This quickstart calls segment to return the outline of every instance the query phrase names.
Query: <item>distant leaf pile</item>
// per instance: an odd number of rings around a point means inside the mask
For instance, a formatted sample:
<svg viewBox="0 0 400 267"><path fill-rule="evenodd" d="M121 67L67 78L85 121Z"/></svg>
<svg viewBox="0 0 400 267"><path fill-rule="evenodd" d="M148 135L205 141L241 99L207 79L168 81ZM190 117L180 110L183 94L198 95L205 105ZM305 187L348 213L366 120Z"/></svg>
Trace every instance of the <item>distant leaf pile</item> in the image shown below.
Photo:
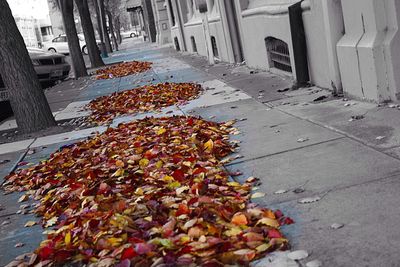
<svg viewBox="0 0 400 267"><path fill-rule="evenodd" d="M108 96L103 96L91 101L88 106L92 113L88 120L97 124L103 124L109 122L117 116L142 112L152 111L177 104L183 104L198 97L202 89L199 84L189 83L162 83L158 84L142 86L134 89L115 93Z"/></svg>
<svg viewBox="0 0 400 267"><path fill-rule="evenodd" d="M257 180L250 177L245 184L230 181L220 159L231 153L234 147L228 136L234 129L231 122L220 124L193 117L175 116L167 118L148 118L120 125L90 139L63 148L38 165L6 177L5 189L9 191L26 191L40 201L35 212L43 217L42 227L56 227L47 231L47 238L29 259L31 265L45 266L70 262L79 265L104 266L223 266L231 264L245 266L251 261L273 251L287 248L288 242L279 231L280 225L293 223L290 219L283 216L281 212L258 207L249 202L252 184Z"/></svg>
<svg viewBox="0 0 400 267"><path fill-rule="evenodd" d="M144 72L150 69L152 64L151 62L132 61L130 62L125 62L117 64L112 65L112 66L100 69L96 71L97 77L95 78L99 80L102 79L111 79L115 78L122 77L139 73Z"/></svg>

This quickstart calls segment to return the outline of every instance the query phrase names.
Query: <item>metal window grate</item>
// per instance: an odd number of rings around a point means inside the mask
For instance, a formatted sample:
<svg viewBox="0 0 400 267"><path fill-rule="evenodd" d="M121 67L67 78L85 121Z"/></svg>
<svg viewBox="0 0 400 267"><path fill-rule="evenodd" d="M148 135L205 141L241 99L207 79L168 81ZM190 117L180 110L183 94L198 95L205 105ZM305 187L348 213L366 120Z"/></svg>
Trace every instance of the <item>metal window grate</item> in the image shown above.
<svg viewBox="0 0 400 267"><path fill-rule="evenodd" d="M212 49L214 57L219 58L219 53L217 44L216 39L214 36L211 36L211 39Z"/></svg>
<svg viewBox="0 0 400 267"><path fill-rule="evenodd" d="M9 100L9 92L6 90L0 90L0 103L1 101L5 101Z"/></svg>
<svg viewBox="0 0 400 267"><path fill-rule="evenodd" d="M197 50L197 48L196 42L194 36L191 36L191 40L193 52L195 53L199 52Z"/></svg>
<svg viewBox="0 0 400 267"><path fill-rule="evenodd" d="M292 68L290 59L290 55L288 45L284 41L271 37L269 37L265 39L268 54L271 67L276 68L280 70L288 72L292 72Z"/></svg>
<svg viewBox="0 0 400 267"><path fill-rule="evenodd" d="M177 37L174 38L175 47L177 51L180 51L180 47L179 42Z"/></svg>

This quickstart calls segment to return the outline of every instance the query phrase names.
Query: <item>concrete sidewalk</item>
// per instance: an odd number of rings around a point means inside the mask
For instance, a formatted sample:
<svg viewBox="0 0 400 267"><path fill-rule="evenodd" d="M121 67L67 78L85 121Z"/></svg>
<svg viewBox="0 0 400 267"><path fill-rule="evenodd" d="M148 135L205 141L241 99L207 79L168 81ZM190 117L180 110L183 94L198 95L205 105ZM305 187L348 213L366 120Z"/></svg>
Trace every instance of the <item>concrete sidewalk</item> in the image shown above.
<svg viewBox="0 0 400 267"><path fill-rule="evenodd" d="M116 118L112 125L150 115L158 116L183 115L199 115L206 119L221 121L239 119L237 126L242 133L231 138L241 141L239 153L243 157L229 164L227 168L232 171L240 170L244 174L237 178L240 182L250 176L260 177L262 183L258 190L265 193L265 197L257 200L260 204L281 210L297 222L282 229L289 238L294 249L305 249L311 254L302 264L315 259L320 260L324 266L397 266L400 259L396 249L400 246L400 231L396 225L400 218L398 191L400 187L400 111L394 106L378 107L374 104L331 98L329 92L316 88L308 88L295 91L284 91L292 85L290 80L268 73L221 63L210 67L203 58L176 53L170 49L147 44L136 44L135 48L129 48L113 54L108 63L126 60L145 60L154 62L153 69L145 73L113 80L84 82L84 87L71 94L65 92L64 108L58 111L65 116L84 116L76 111L86 102L100 96L150 83L191 81L202 83L208 90L198 99L185 106L165 108L159 115L150 113ZM25 222L34 219L29 215L18 215L18 194L0 195L0 264L5 265L17 255L34 250L42 238L40 227L24 228ZM35 148L35 153L26 157L22 160L33 164L46 157L61 146L89 136L95 131L105 131L104 127L89 129L8 144L0 145L0 161L6 159L11 161L1 165L0 175L5 176L27 149ZM27 244L21 248L14 248L15 244L21 242ZM331 229L332 224L344 225L339 229ZM312 203L302 205L304 198ZM322 97L324 101L313 101ZM11 223L1 225L5 221Z"/></svg>

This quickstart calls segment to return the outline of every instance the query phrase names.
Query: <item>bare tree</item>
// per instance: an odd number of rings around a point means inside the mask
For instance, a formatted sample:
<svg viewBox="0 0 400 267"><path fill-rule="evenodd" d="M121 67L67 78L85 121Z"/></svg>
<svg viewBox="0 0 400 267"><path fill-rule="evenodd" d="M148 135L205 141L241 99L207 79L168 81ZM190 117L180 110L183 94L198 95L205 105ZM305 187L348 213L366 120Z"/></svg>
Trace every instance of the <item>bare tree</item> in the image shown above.
<svg viewBox="0 0 400 267"><path fill-rule="evenodd" d="M111 33L115 35L112 35L113 41L114 43L119 44L122 42L121 34L120 29L121 31L121 15L125 20L126 14L126 1L118 0L105 0L105 6L110 25Z"/></svg>
<svg viewBox="0 0 400 267"><path fill-rule="evenodd" d="M117 52L118 50L118 43L115 35L113 23L113 17L110 11L108 10L106 10L107 15L109 23L110 31L111 36L113 44L114 44L114 48Z"/></svg>
<svg viewBox="0 0 400 267"><path fill-rule="evenodd" d="M0 71L5 85L8 90L10 101L16 120L19 130L24 133L30 133L57 125L55 121L43 91L38 80L30 58L21 35L18 29L8 4L6 0L0 0L0 36L3 36L0 39Z"/></svg>
<svg viewBox="0 0 400 267"><path fill-rule="evenodd" d="M94 30L90 14L89 6L87 0L75 0L76 5L78 9L81 20L81 24L82 26L87 48L92 67L97 67L104 66L104 63L100 56L96 41L95 36Z"/></svg>
<svg viewBox="0 0 400 267"><path fill-rule="evenodd" d="M100 22L103 29L104 41L106 46L107 52L111 53L112 51L112 49L109 36L108 33L106 21L106 16L105 11L104 0L93 0L99 3L99 4L95 6L99 6L98 7L97 11L96 9L97 15L100 19Z"/></svg>
<svg viewBox="0 0 400 267"><path fill-rule="evenodd" d="M75 78L83 77L88 75L79 42L75 25L74 16L74 4L73 0L59 0L59 5L61 9L64 25L65 32L67 36L68 44L74 70L75 74Z"/></svg>

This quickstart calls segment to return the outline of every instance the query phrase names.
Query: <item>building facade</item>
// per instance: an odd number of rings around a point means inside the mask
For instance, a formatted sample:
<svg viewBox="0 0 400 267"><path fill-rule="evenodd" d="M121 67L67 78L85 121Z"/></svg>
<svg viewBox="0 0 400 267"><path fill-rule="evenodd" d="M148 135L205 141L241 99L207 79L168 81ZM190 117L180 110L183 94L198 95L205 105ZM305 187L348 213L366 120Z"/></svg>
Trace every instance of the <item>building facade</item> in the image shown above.
<svg viewBox="0 0 400 267"><path fill-rule="evenodd" d="M400 2L395 0L212 0L205 0L207 4L207 13L200 13L198 6L199 0L166 0L154 2L164 2L171 27L171 39L176 49L206 56L211 55L217 60L233 63L245 61L248 66L288 75L297 81L307 81L317 86L362 99L380 102L391 100L398 101L400 96L400 60L396 60L400 55L400 34L398 30L400 18Z"/></svg>
<svg viewBox="0 0 400 267"><path fill-rule="evenodd" d="M153 11L156 30L156 42L161 45L171 43L171 32L170 25L167 8L167 4L166 4L165 0L151 0L153 7Z"/></svg>
<svg viewBox="0 0 400 267"><path fill-rule="evenodd" d="M10 7L19 30L22 36L27 47L39 47L41 43L48 40L52 38L53 34L52 30L52 26L50 20L49 11L47 8L43 8L43 5L48 6L46 0L13 0L8 2Z"/></svg>

